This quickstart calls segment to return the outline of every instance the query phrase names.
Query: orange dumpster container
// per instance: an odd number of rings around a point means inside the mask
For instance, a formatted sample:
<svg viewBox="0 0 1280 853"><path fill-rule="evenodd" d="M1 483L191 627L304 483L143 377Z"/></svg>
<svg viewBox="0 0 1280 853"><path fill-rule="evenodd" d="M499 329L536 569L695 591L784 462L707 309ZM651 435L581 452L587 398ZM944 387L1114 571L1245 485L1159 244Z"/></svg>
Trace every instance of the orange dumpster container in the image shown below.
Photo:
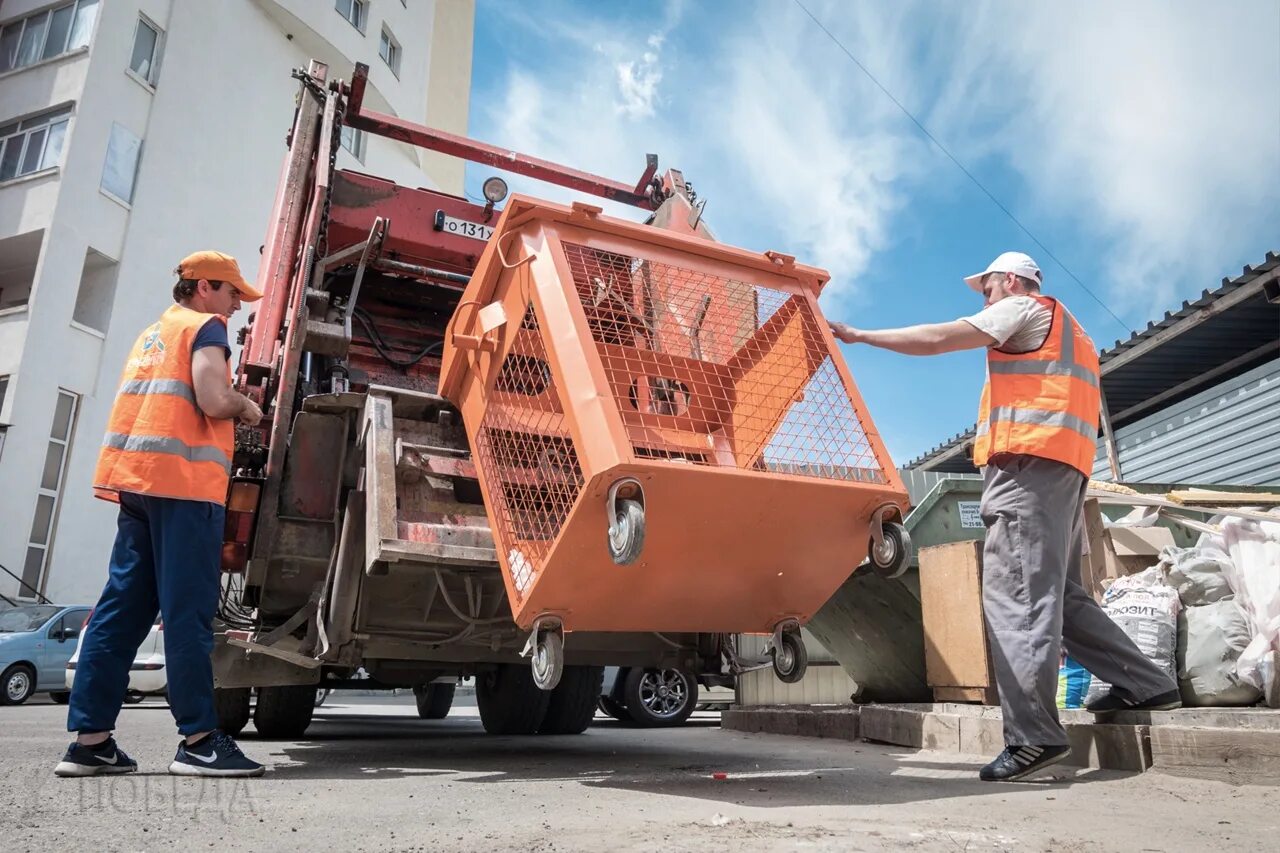
<svg viewBox="0 0 1280 853"><path fill-rule="evenodd" d="M898 524L908 498L816 303L827 273L776 253L752 253L692 236L604 216L592 205L567 207L514 195L503 212L446 333L440 392L462 411L516 622L523 628L604 631L795 633L879 543L877 564L904 560L908 543Z"/></svg>

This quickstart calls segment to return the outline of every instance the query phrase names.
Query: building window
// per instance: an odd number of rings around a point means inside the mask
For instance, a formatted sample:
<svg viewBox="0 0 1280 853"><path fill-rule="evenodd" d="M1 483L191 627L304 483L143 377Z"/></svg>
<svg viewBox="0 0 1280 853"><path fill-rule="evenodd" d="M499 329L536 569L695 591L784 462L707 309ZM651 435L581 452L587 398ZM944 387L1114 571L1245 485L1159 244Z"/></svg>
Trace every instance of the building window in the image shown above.
<svg viewBox="0 0 1280 853"><path fill-rule="evenodd" d="M34 287L38 262L46 231L40 229L0 239L0 314L18 313L26 309Z"/></svg>
<svg viewBox="0 0 1280 853"><path fill-rule="evenodd" d="M385 26L382 30L379 51L380 56L396 76L399 77L400 69L401 48L399 43Z"/></svg>
<svg viewBox="0 0 1280 853"><path fill-rule="evenodd" d="M117 123L113 123L101 183L102 190L126 203L132 203L142 141L130 131Z"/></svg>
<svg viewBox="0 0 1280 853"><path fill-rule="evenodd" d="M140 17L137 23L129 68L149 85L154 86L158 78L158 68L161 54L162 40L162 31L143 17Z"/></svg>
<svg viewBox="0 0 1280 853"><path fill-rule="evenodd" d="M7 23L0 30L0 73L36 63L88 45L97 14L98 0L78 0L72 3L39 12Z"/></svg>
<svg viewBox="0 0 1280 853"><path fill-rule="evenodd" d="M65 107L0 127L0 181L7 180L59 165L71 109Z"/></svg>
<svg viewBox="0 0 1280 853"><path fill-rule="evenodd" d="M366 135L361 130L344 125L341 129L340 138L340 144L362 163L364 162L365 153Z"/></svg>
<svg viewBox="0 0 1280 853"><path fill-rule="evenodd" d="M366 28L368 5L368 0L336 0L335 8L348 22L363 34Z"/></svg>
<svg viewBox="0 0 1280 853"><path fill-rule="evenodd" d="M78 395L59 389L40 486L37 490L36 504L23 571L23 583L32 589L40 589L54 532L59 496L64 478L79 400Z"/></svg>
<svg viewBox="0 0 1280 853"><path fill-rule="evenodd" d="M119 266L116 262L90 247L86 253L72 320L82 326L105 334L108 328L114 301Z"/></svg>

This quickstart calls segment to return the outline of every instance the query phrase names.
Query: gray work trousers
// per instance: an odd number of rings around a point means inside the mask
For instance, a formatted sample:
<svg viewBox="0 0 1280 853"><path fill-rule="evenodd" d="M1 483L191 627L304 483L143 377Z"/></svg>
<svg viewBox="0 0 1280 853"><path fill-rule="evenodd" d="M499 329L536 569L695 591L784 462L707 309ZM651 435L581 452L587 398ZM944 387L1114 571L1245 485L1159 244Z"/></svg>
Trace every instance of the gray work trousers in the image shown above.
<svg viewBox="0 0 1280 853"><path fill-rule="evenodd" d="M986 527L983 573L983 601L994 671L1000 696L1006 745L1068 745L1067 735L1059 720L1056 699L1061 646L1092 674L1119 689L1131 700L1142 701L1178 686L1145 656L1081 586L1080 569L1084 533L1082 512L1087 488L1086 478L1074 468L1055 461L1027 455L1001 455L985 467L981 514Z"/></svg>

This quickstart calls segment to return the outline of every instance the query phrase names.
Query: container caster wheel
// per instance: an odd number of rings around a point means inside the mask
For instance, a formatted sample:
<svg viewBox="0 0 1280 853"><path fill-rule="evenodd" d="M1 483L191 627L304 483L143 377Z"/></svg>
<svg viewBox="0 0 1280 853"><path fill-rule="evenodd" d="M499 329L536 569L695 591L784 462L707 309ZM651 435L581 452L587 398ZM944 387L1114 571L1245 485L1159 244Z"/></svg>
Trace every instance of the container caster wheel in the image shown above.
<svg viewBox="0 0 1280 853"><path fill-rule="evenodd" d="M613 562L620 566L630 565L638 558L643 547L645 535L645 510L643 504L632 495L639 496L639 483L632 479L627 479L614 484L610 489L607 504L610 522L607 536L609 553ZM623 491L632 493L625 498L618 495Z"/></svg>
<svg viewBox="0 0 1280 853"><path fill-rule="evenodd" d="M564 658L563 635L557 630L539 631L533 641L531 653L531 668L534 681L537 687L544 691L552 691L559 683L563 672Z"/></svg>
<svg viewBox="0 0 1280 853"><path fill-rule="evenodd" d="M876 537L872 535L868 555L872 568L879 576L891 579L901 577L909 567L912 551L912 544L910 536L903 525L896 522L883 524L878 543Z"/></svg>
<svg viewBox="0 0 1280 853"><path fill-rule="evenodd" d="M807 651L801 635L793 631L785 631L781 635L770 651L774 673L779 680L789 684L798 682L804 677L808 662Z"/></svg>

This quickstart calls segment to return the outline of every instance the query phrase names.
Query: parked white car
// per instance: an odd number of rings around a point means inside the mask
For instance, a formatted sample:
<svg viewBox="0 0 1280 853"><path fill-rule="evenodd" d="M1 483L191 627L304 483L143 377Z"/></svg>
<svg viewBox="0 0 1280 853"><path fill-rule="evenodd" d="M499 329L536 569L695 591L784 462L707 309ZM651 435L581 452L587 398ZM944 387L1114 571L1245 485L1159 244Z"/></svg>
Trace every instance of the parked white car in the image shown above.
<svg viewBox="0 0 1280 853"><path fill-rule="evenodd" d="M165 668L165 657L163 633L163 619L157 618L146 638L139 648L134 661L130 668L127 701L136 702L148 695L164 695L167 689L167 672ZM65 683L68 691L72 688L83 639L86 632L81 632L80 639L72 656L66 665Z"/></svg>

